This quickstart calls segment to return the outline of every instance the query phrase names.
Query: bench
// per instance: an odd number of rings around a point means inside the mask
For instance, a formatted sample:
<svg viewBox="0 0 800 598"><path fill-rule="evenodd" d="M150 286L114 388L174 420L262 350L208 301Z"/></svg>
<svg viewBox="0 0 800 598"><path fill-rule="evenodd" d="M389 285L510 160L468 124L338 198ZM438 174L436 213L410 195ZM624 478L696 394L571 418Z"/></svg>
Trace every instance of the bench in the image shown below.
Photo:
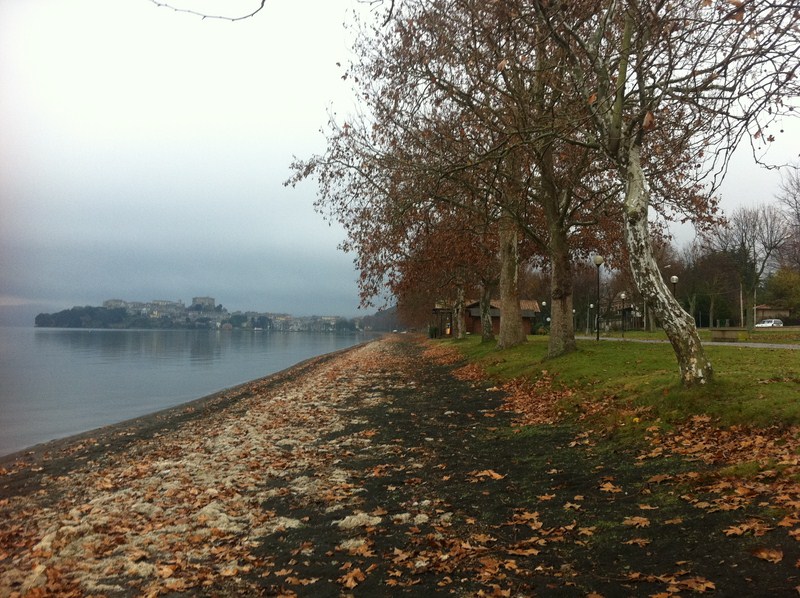
<svg viewBox="0 0 800 598"><path fill-rule="evenodd" d="M736 342L740 340L740 335L745 337L741 340L746 340L747 328L742 328L727 327L725 328L711 328L711 342Z"/></svg>

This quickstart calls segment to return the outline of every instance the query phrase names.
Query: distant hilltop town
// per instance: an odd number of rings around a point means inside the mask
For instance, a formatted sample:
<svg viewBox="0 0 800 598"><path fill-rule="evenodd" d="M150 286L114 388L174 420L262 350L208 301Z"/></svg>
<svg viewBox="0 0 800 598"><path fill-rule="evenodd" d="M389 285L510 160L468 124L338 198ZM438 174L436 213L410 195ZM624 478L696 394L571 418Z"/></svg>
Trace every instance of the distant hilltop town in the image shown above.
<svg viewBox="0 0 800 598"><path fill-rule="evenodd" d="M145 328L214 329L229 330L236 329L288 331L338 332L364 330L364 318L351 319L335 316L319 316L297 317L288 314L250 311L244 312L238 311L231 313L211 297L194 297L188 307L183 301L155 300L148 302L128 301L117 299L106 300L101 307L75 307L52 314L42 313L35 317L35 327L91 328Z"/></svg>

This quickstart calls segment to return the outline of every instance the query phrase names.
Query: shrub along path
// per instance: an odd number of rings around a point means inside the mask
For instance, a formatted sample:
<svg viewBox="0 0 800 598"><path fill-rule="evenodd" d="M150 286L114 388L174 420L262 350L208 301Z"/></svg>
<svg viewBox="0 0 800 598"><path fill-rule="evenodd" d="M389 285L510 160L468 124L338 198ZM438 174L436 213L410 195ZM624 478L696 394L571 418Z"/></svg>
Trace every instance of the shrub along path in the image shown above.
<svg viewBox="0 0 800 598"><path fill-rule="evenodd" d="M190 407L108 429L4 464L0 481L0 595L188 595L374 596L378 595L587 596L669 596L709 593L720 595L797 595L800 493L792 478L798 459L792 436L716 429L702 416L669 434L654 429L637 445L612 443L584 423L560 421L552 411L560 395L543 380L535 385L517 383L498 388L448 350L402 334L309 362L281 375L247 384ZM735 470L760 455L773 465L748 471Z"/></svg>

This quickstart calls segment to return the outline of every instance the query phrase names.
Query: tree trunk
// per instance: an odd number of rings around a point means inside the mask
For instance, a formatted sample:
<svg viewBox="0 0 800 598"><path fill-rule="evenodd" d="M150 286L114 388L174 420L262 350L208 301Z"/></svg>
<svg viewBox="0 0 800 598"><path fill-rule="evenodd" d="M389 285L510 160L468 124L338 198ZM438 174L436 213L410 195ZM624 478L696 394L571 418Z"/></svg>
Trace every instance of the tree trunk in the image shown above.
<svg viewBox="0 0 800 598"><path fill-rule="evenodd" d="M654 316L651 309L649 309L646 299L644 305L644 310L645 330L648 332L652 332L656 329Z"/></svg>
<svg viewBox="0 0 800 598"><path fill-rule="evenodd" d="M482 292L480 300L481 326L481 342L490 342L495 340L491 315L491 304L492 286L482 282Z"/></svg>
<svg viewBox="0 0 800 598"><path fill-rule="evenodd" d="M573 311L573 279L567 233L563 226L555 224L550 226L551 289L550 333L548 347L548 357L556 357L576 350Z"/></svg>
<svg viewBox="0 0 800 598"><path fill-rule="evenodd" d="M715 299L715 295L711 294L710 298L709 317L709 328L714 328L714 315Z"/></svg>
<svg viewBox="0 0 800 598"><path fill-rule="evenodd" d="M636 144L630 148L627 175L627 185L624 209L625 215L625 237L629 252L631 269L639 291L646 299L662 325L671 343L677 359L682 383L686 386L708 383L712 378L712 365L705 355L693 318L682 309L664 282L654 258L650 241L648 221L649 194L640 160L640 149Z"/></svg>
<svg viewBox="0 0 800 598"><path fill-rule="evenodd" d="M746 325L745 317L744 313L743 292L743 285L740 280L739 298L740 308L740 327L745 327Z"/></svg>
<svg viewBox="0 0 800 598"><path fill-rule="evenodd" d="M526 342L519 299L518 280L519 261L518 252L518 233L517 228L511 216L504 212L499 219L499 235L501 264L500 281L500 299L501 303L500 326L497 349L506 349Z"/></svg>
<svg viewBox="0 0 800 598"><path fill-rule="evenodd" d="M688 297L687 302L687 310L690 315L694 318L695 310L697 302L697 296L693 293Z"/></svg>
<svg viewBox="0 0 800 598"><path fill-rule="evenodd" d="M457 288L456 301L454 306L453 315L454 336L458 339L462 339L466 337L465 330L464 308L465 304L464 291L463 285L459 284Z"/></svg>
<svg viewBox="0 0 800 598"><path fill-rule="evenodd" d="M542 203L549 232L551 271L550 323L549 330L548 357L555 357L577 350L576 346L573 313L573 277L567 226L564 220L562 205L566 203L565 190L559 190L555 173L555 158L549 146L539 156L542 173L541 181L543 194Z"/></svg>

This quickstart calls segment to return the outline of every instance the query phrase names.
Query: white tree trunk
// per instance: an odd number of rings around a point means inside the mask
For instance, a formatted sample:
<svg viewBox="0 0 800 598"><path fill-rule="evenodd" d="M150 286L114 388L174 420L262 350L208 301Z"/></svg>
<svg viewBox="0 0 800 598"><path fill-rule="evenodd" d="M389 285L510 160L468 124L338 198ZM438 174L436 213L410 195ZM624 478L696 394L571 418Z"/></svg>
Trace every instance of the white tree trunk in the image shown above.
<svg viewBox="0 0 800 598"><path fill-rule="evenodd" d="M639 147L634 145L629 151L626 194L624 207L625 217L625 237L628 248L632 273L640 293L645 298L666 332L677 358L682 383L686 386L705 384L712 379L712 365L706 357L692 317L683 310L664 282L653 255L649 233L648 221L649 193L641 165Z"/></svg>

